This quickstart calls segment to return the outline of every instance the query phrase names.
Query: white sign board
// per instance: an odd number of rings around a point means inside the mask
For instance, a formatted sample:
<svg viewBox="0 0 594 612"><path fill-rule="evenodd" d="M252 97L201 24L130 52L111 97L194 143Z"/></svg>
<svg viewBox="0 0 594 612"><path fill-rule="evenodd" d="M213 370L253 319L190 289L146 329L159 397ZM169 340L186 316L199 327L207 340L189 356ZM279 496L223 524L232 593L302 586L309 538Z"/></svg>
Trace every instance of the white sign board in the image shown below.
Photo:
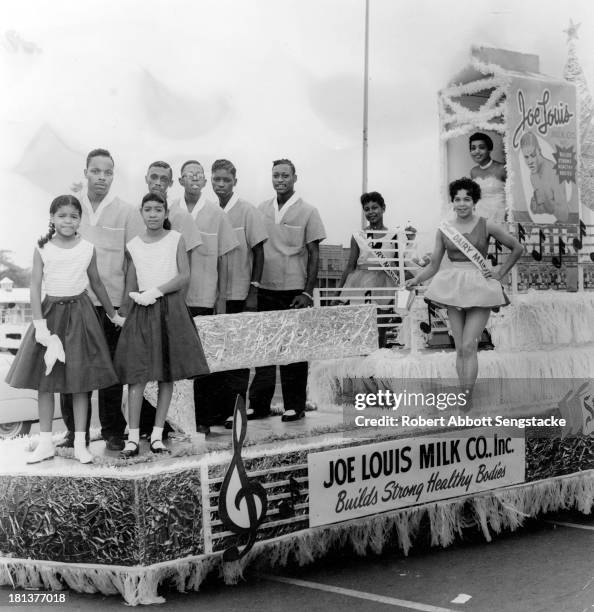
<svg viewBox="0 0 594 612"><path fill-rule="evenodd" d="M309 504L310 526L324 525L410 506L479 492L523 482L525 477L525 440L503 429L470 429L433 436L423 436L308 454Z"/></svg>

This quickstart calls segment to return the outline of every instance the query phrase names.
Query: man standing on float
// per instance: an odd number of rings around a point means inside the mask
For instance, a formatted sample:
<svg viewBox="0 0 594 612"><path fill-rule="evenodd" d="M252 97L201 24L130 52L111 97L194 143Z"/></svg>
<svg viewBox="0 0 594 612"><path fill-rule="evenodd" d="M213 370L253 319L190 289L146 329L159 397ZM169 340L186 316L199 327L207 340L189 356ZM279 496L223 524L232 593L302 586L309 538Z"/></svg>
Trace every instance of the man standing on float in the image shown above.
<svg viewBox="0 0 594 612"><path fill-rule="evenodd" d="M293 189L297 179L294 163L287 159L273 161L272 174L272 184L277 196L259 205L258 209L263 216L268 239L264 244L264 265L261 285L258 289L258 311L283 310L291 308L313 307L313 293L317 280L319 256L319 243L327 236L317 209L300 198ZM284 408L283 421L287 422L301 420L305 412L308 366L307 361L280 366L280 371ZM264 418L270 416L270 405L274 393L276 377L276 366L258 367L249 392L250 408L254 411L251 418Z"/></svg>
<svg viewBox="0 0 594 612"><path fill-rule="evenodd" d="M202 244L191 252L190 281L186 299L192 317L215 314L215 305L217 313L225 313L225 294L227 283L226 276L227 272L226 255L238 246L234 231L225 213L219 205L207 199L203 192L206 182L202 165L197 160L188 160L182 165L180 183L184 190L183 196L170 207L171 214L176 214L176 208L189 213L201 234ZM220 412L216 402L217 390L217 380L207 376L194 378L194 399L197 431L206 435L210 432L210 425L224 421L225 417Z"/></svg>
<svg viewBox="0 0 594 612"><path fill-rule="evenodd" d="M264 244L268 237L261 215L252 204L241 198L234 191L237 182L236 169L233 163L225 159L219 159L214 162L211 171L211 181L213 189L218 198L220 207L225 213L234 230L239 246L227 255L226 259L227 271L227 282L225 295L226 305L226 313L238 313L248 310L257 311L257 290L260 286L264 262ZM222 416L227 416L226 427L231 429L233 411L237 395L241 396L245 402L249 381L249 369L240 369L210 374L209 378L218 378L218 401Z"/></svg>
<svg viewBox="0 0 594 612"><path fill-rule="evenodd" d="M114 176L114 161L109 151L102 149L95 149L88 154L84 174L87 181L87 189L83 188L78 196L82 206L82 217L79 231L81 236L93 244L96 250L98 271L112 303L117 310L124 303L125 277L125 244L145 229L142 219L137 210L109 192ZM106 441L106 449L117 452L125 447L123 440L126 422L122 412L123 385L118 384L99 391L99 414L102 438ZM113 358L120 331L109 319L95 296L90 294L103 327L110 352ZM61 395L62 416L68 430L65 440L57 446L73 447L74 425L71 395ZM87 431L87 444L91 412L91 405L89 400ZM127 313L120 310L120 314L125 317Z"/></svg>

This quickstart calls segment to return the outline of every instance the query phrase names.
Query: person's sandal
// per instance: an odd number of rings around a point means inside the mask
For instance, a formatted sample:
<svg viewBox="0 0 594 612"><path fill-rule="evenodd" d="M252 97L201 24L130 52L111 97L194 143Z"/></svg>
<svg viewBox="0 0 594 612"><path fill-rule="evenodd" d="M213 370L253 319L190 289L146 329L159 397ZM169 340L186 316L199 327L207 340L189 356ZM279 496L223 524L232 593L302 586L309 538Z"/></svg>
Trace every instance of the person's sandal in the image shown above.
<svg viewBox="0 0 594 612"><path fill-rule="evenodd" d="M139 454L139 445L135 442L127 439L124 449L120 451L120 457L126 459L131 458Z"/></svg>

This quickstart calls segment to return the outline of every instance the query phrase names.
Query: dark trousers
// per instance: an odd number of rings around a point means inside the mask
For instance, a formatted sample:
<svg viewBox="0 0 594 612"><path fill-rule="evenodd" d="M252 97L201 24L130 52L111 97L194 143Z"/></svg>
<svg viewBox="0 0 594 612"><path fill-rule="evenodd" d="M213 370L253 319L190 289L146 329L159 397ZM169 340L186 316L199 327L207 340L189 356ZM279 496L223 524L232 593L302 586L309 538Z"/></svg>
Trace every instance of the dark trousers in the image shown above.
<svg viewBox="0 0 594 612"><path fill-rule="evenodd" d="M290 410L301 412L305 410L306 394L308 371L308 362L299 362L280 366L280 375L284 407L285 411ZM249 393L250 407L256 415L263 417L270 413L270 406L274 393L276 381L276 365L255 368L256 373L252 382ZM275 291L258 289L258 311L288 310L294 297L302 294L302 290L282 291Z"/></svg>
<svg viewBox="0 0 594 612"><path fill-rule="evenodd" d="M216 398L218 383L215 373L196 377L193 382L194 390L194 401L196 425L210 426L217 419ZM191 317L213 315L214 313L214 308L189 306Z"/></svg>
<svg viewBox="0 0 594 612"><path fill-rule="evenodd" d="M223 421L233 414L237 394L241 396L245 402L249 381L249 369L242 369L217 372L195 378L194 383L194 388L196 423L198 425L210 426ZM226 300L226 313L231 314L243 312L245 308L245 300ZM190 307L190 313L194 316L213 314L213 309Z"/></svg>
<svg viewBox="0 0 594 612"><path fill-rule="evenodd" d="M114 436L122 439L126 426L126 421L122 412L122 385L118 384L104 389L100 389L98 394L99 404L99 415L101 426L101 434L104 439ZM103 307L96 305L95 309L102 325L111 357L113 360L120 332L120 328L113 324L108 318ZM72 398L72 394L62 394L60 398L62 417L70 435L75 431ZM91 393L89 393L86 429L88 435L91 419Z"/></svg>
<svg viewBox="0 0 594 612"><path fill-rule="evenodd" d="M248 388L250 371L249 368L241 369L218 372L211 374L214 379L213 386L216 386L217 390L216 402L221 421L233 415L236 399L239 394L245 402ZM245 300L226 300L226 314L232 314L244 312L246 302Z"/></svg>

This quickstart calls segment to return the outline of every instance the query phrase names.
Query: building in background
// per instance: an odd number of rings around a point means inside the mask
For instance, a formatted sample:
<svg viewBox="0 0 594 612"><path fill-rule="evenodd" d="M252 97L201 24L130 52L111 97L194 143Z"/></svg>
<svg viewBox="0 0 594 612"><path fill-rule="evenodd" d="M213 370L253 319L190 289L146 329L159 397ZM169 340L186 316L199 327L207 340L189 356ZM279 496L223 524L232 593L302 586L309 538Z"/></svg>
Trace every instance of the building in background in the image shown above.
<svg viewBox="0 0 594 612"><path fill-rule="evenodd" d="M350 249L341 245L321 244L320 249L318 281L318 288L336 288L348 261Z"/></svg>

